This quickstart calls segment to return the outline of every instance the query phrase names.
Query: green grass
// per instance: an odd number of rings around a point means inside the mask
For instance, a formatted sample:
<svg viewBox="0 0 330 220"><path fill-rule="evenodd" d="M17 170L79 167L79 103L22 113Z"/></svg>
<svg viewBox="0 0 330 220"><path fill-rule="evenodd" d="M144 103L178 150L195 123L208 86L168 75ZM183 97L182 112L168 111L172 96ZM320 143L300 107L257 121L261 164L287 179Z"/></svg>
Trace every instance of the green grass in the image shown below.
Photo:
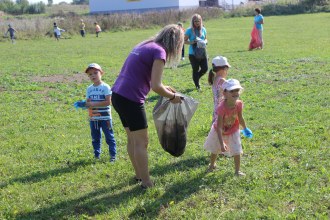
<svg viewBox="0 0 330 220"><path fill-rule="evenodd" d="M73 102L84 97L86 87L90 84L87 77L82 73L88 63L97 62L105 69L104 81L112 85L127 55L135 44L156 33L159 29L109 33L102 33L99 39L90 34L84 39L78 36L56 42L52 39L42 39L33 41L1 42L0 127L0 219L7 219L217 219L326 219L330 218L329 131L330 22L330 14L309 14L292 16L265 17L265 50L247 52L253 17L212 20L205 23L209 41L208 50L210 58L220 54L226 56L232 66L228 77L239 79L245 89L241 97L245 104L244 115L248 125L255 134L252 140L243 139L244 155L242 159L242 170L248 175L244 178L235 178L233 159L219 158L217 162L220 169L213 173L206 174L209 156L202 147L209 130L212 116L212 92L205 75L201 80L203 92L195 92L191 76L191 68L187 59L176 69L165 69L163 82L199 101L199 106L189 126L186 152L178 159L163 151L159 144L151 113L157 99L156 93L150 93L146 106L149 123L150 142L149 146L150 172L157 186L145 192L132 182L133 172L126 151L125 135L117 114L113 111L115 133L118 145L118 161L114 164L109 163L108 151L105 146L101 161L94 162L86 112L73 109Z"/></svg>

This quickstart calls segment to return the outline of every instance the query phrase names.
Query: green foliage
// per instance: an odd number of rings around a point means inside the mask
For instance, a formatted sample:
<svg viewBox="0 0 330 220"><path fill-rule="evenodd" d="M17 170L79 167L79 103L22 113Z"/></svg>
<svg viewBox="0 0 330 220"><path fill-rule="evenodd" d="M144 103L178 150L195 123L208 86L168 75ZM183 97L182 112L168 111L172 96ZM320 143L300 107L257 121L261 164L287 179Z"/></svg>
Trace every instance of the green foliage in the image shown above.
<svg viewBox="0 0 330 220"><path fill-rule="evenodd" d="M72 3L73 4L80 5L85 4L89 4L89 0L73 0Z"/></svg>
<svg viewBox="0 0 330 220"><path fill-rule="evenodd" d="M9 14L17 15L26 14L40 14L45 12L46 5L41 1L39 3L33 4L30 5L28 1L29 0L16 0L16 4L11 0L0 0L0 10L1 10Z"/></svg>
<svg viewBox="0 0 330 220"><path fill-rule="evenodd" d="M248 175L244 178L234 177L234 163L232 158L219 157L217 161L219 169L212 173L205 173L209 162L209 155L203 150L203 144L210 128L213 106L212 92L205 75L201 78L202 92L198 92L194 89L188 57L174 69L164 69L163 82L200 102L188 129L188 141L186 151L182 157L175 158L164 152L160 146L152 118L152 111L158 97L154 92L149 93L146 109L149 126L149 162L151 175L156 184L154 189L143 191L133 180L133 172L126 150L126 136L116 112L112 111L115 135L118 145L118 161L114 164L109 163L108 149L103 139L103 153L100 161L94 161L86 111L74 110L73 102L84 98L85 91L90 82L83 71L90 62L97 62L105 69L104 81L112 85L118 74L128 54L137 43L155 34L160 28L105 32L98 38L88 33L84 39L75 34L69 39L61 39L58 43L54 39L42 38L35 40L18 40L13 44L8 40L1 42L0 127L0 219L329 219L330 184L329 93L330 64L329 13L265 17L264 34L265 50L247 51L254 18L208 19L205 23L208 33L208 51L210 59L217 55L226 55L231 65L228 77L239 79L245 89L241 96L244 103L244 116L248 126L254 133L253 139L242 139L244 153L241 163L242 170ZM184 21L184 27L188 26L190 22Z"/></svg>

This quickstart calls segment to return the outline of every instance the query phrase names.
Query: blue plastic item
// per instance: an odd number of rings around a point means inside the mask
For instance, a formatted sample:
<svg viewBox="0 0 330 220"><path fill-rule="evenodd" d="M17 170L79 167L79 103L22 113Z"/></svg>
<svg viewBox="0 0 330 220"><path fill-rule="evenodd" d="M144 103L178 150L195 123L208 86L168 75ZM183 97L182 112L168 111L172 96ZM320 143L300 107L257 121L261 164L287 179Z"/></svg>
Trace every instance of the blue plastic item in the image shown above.
<svg viewBox="0 0 330 220"><path fill-rule="evenodd" d="M76 109L80 108L84 110L87 109L86 105L86 101L84 100L78 100L80 101L76 101L74 104L74 106Z"/></svg>
<svg viewBox="0 0 330 220"><path fill-rule="evenodd" d="M252 138L253 137L253 133L252 132L249 128L244 128L246 129L241 130L241 132L244 136L248 138Z"/></svg>

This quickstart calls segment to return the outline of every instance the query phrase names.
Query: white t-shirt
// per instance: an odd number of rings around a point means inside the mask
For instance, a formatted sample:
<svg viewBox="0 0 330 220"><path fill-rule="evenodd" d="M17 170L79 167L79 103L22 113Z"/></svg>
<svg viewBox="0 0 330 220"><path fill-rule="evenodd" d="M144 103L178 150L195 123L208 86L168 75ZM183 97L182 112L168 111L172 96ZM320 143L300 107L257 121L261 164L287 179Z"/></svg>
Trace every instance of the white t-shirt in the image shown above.
<svg viewBox="0 0 330 220"><path fill-rule="evenodd" d="M104 101L106 100L106 96L112 95L111 87L107 84L103 82L98 86L94 86L93 84L88 87L86 91L86 100L90 100L92 102L97 102ZM112 118L111 115L111 109L110 104L109 106L95 107L93 107L90 111L90 120L109 120Z"/></svg>

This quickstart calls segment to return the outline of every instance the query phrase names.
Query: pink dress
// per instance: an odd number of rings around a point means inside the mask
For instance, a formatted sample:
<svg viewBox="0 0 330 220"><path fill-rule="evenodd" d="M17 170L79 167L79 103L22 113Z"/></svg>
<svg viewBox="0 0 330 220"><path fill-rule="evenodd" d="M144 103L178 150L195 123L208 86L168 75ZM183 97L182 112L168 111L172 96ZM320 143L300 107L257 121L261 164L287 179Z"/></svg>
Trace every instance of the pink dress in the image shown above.
<svg viewBox="0 0 330 220"><path fill-rule="evenodd" d="M224 144L228 147L228 151L224 153L221 150L219 139L216 131L217 127L217 122L213 123L213 124L204 144L205 150L214 154L224 154L230 156L239 155L243 153L241 143L240 133L239 129L239 125L238 112L241 112L243 108L243 104L241 100L238 100L234 108L227 108L224 101L221 101L216 111L218 116L223 118L223 138Z"/></svg>
<svg viewBox="0 0 330 220"><path fill-rule="evenodd" d="M219 104L223 97L222 90L222 85L225 80L225 79L219 76L216 76L212 85L213 99L214 103L214 107L212 120L212 124L217 120L217 116L216 111Z"/></svg>

